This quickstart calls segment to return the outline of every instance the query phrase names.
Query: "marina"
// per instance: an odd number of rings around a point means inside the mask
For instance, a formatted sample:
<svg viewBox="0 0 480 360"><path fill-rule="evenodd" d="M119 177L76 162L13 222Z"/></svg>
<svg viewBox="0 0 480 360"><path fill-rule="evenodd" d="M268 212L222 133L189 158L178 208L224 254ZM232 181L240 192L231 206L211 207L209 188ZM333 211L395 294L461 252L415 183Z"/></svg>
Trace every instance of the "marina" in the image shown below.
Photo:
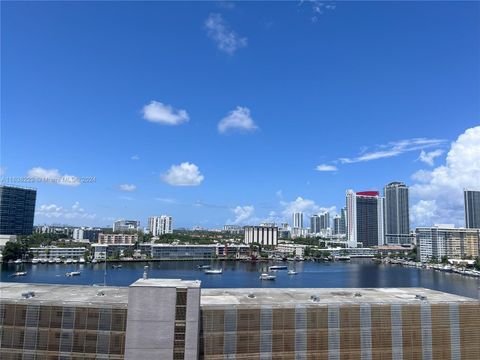
<svg viewBox="0 0 480 360"><path fill-rule="evenodd" d="M315 262L309 261L297 262L289 268L297 274L287 270L275 271L276 281L263 281L258 278L263 273L269 273L269 267L284 264L270 262L212 261L209 269L199 267L206 265L204 261L127 262L122 262L122 268L113 269L112 264L101 261L96 263L58 264L32 264L28 263L16 264L2 263L1 282L13 282L90 285L106 283L111 286L127 286L143 275L145 265L149 266L148 271L149 277L162 278L181 278L189 280L201 280L203 288L251 288L266 287L289 288L363 287L367 288L380 287L422 287L477 298L480 278L435 269L412 266L401 266L396 264L376 263L369 259L352 259L350 261L337 261ZM81 276L65 276L66 272L81 271ZM18 272L25 272L25 275L13 275Z"/></svg>

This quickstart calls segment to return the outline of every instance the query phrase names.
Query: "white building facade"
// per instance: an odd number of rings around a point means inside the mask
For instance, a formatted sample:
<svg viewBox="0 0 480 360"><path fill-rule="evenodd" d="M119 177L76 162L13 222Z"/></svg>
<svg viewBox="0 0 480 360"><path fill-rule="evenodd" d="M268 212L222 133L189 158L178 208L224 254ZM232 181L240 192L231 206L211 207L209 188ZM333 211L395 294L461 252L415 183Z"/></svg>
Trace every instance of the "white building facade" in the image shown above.
<svg viewBox="0 0 480 360"><path fill-rule="evenodd" d="M278 228L273 226L247 226L243 228L245 233L244 240L245 244L258 243L262 245L272 246L276 246L278 243Z"/></svg>
<svg viewBox="0 0 480 360"><path fill-rule="evenodd" d="M172 216L164 215L160 215L162 216L158 216L150 217L148 220L148 228L150 233L154 236L158 236L166 234L172 234L173 232L173 220Z"/></svg>

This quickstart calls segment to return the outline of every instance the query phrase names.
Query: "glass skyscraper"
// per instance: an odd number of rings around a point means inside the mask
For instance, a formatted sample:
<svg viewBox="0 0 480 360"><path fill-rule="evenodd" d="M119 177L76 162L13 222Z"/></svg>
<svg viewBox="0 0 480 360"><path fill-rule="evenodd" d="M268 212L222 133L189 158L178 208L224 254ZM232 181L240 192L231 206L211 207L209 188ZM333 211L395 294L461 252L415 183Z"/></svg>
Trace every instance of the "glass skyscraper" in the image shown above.
<svg viewBox="0 0 480 360"><path fill-rule="evenodd" d="M33 227L36 199L36 190L9 186L0 186L0 235L30 235L33 231Z"/></svg>
<svg viewBox="0 0 480 360"><path fill-rule="evenodd" d="M408 187L402 182L392 182L384 187L385 207L384 215L385 217L385 240L387 244L401 245L410 243L410 238L409 234L410 230L409 217L409 198Z"/></svg>
<svg viewBox="0 0 480 360"><path fill-rule="evenodd" d="M465 228L480 228L480 191L476 191L465 189L464 192L465 221Z"/></svg>

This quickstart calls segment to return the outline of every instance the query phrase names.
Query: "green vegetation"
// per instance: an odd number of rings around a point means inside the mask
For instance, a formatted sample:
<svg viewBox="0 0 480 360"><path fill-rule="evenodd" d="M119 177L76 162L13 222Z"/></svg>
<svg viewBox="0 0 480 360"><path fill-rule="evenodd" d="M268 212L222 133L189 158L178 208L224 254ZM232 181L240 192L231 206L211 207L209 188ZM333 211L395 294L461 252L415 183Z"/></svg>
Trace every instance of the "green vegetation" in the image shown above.
<svg viewBox="0 0 480 360"><path fill-rule="evenodd" d="M165 234L158 237L160 238L154 242L157 243L171 243L176 242L184 244L212 244L216 241L218 241L218 238L214 238L197 234L176 233L174 234Z"/></svg>
<svg viewBox="0 0 480 360"><path fill-rule="evenodd" d="M7 262L11 260L22 259L27 252L28 250L24 242L19 241L17 242L8 241L5 246L2 254L3 256L3 262Z"/></svg>

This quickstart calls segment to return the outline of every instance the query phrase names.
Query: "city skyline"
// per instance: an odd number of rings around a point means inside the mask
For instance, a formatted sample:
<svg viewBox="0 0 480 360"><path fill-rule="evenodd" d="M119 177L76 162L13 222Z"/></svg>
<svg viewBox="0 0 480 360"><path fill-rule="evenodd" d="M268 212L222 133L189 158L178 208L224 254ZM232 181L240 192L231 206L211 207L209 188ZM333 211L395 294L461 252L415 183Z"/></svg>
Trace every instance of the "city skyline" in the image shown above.
<svg viewBox="0 0 480 360"><path fill-rule="evenodd" d="M307 3L235 3L231 9L215 3L153 3L133 4L49 3L28 4L11 2L2 4L2 88L2 130L0 176L7 180L3 184L37 188L36 224L59 223L80 226L106 226L118 219L140 219L143 228L148 217L158 214L170 214L178 227L222 228L224 224L252 225L264 222L290 222L293 212L303 212L306 217L328 211L333 219L345 205L345 191L382 190L389 182L400 181L410 187L410 228L450 222L464 227L463 188L480 189L479 63L478 3L337 3L319 13ZM49 182L7 181L25 177L43 178Z"/></svg>

